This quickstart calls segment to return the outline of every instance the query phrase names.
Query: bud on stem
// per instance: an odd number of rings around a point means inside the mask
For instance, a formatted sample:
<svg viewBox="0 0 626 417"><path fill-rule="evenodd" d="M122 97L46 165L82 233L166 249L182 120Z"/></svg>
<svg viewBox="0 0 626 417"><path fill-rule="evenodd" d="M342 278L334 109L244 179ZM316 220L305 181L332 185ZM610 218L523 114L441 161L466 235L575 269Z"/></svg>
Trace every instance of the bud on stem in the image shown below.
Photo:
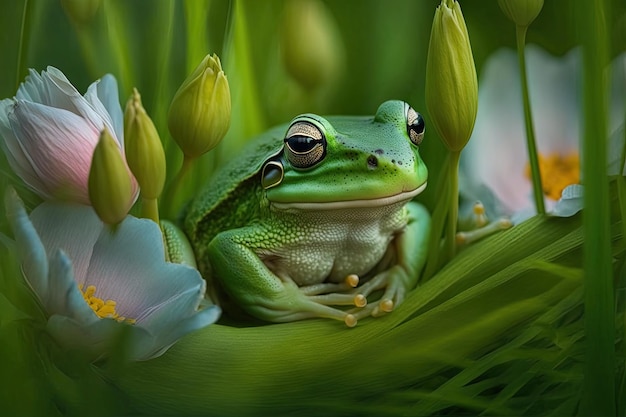
<svg viewBox="0 0 626 417"><path fill-rule="evenodd" d="M88 184L90 201L96 212L103 222L112 225L120 223L126 216L133 202L133 195L131 178L118 145L106 128L101 133L99 141L95 148L90 169Z"/></svg>

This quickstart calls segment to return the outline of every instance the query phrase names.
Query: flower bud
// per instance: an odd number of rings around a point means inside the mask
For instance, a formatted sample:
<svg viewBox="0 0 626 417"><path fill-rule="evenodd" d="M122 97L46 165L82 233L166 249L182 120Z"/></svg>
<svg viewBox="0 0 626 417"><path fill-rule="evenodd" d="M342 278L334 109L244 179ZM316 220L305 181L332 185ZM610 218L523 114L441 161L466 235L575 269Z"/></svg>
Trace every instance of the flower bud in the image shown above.
<svg viewBox="0 0 626 417"><path fill-rule="evenodd" d="M166 162L163 147L158 133L151 119L143 108L140 95L137 90L133 88L133 93L126 106L124 120L124 128L126 159L129 166L139 184L143 198L150 199L155 199L159 197L163 189L166 175Z"/></svg>
<svg viewBox="0 0 626 417"><path fill-rule="evenodd" d="M454 0L442 0L436 11L432 27L427 60L425 98L432 125L446 145L450 151L459 151L465 146L471 135L476 117L478 102L478 92L477 77L468 33L459 4Z"/></svg>
<svg viewBox="0 0 626 417"><path fill-rule="evenodd" d="M231 110L231 102L229 86L226 76L222 70L220 61L217 55L207 55L200 64L179 88L171 103L168 116L168 126L172 136L187 158L195 158L214 148L223 138L227 132L230 124Z"/></svg>
<svg viewBox="0 0 626 417"><path fill-rule="evenodd" d="M331 14L323 3L318 0L293 0L285 3L285 8L282 19L281 44L282 59L289 74L305 88L312 90L328 83L340 72L342 60L341 40Z"/></svg>
<svg viewBox="0 0 626 417"><path fill-rule="evenodd" d="M61 0L61 5L72 22L78 25L85 25L91 22L99 7L102 0Z"/></svg>
<svg viewBox="0 0 626 417"><path fill-rule="evenodd" d="M95 148L89 174L88 185L90 201L96 212L103 222L112 225L118 224L125 218L134 200L130 174L124 161L119 147L106 127L101 133L99 141Z"/></svg>
<svg viewBox="0 0 626 417"><path fill-rule="evenodd" d="M544 1L542 0L498 0L499 5L504 14L518 26L526 27L531 24L538 15L543 7Z"/></svg>

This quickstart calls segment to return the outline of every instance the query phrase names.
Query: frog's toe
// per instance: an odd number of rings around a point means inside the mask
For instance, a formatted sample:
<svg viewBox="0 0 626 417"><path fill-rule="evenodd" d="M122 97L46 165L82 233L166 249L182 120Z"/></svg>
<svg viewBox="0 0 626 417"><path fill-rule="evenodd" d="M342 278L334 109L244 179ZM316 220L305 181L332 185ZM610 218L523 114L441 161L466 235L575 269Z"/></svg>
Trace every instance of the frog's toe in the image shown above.
<svg viewBox="0 0 626 417"><path fill-rule="evenodd" d="M308 297L313 301L325 305L347 305L359 307L364 307L367 303L367 299L364 295L359 293L353 294L347 294L333 293L331 294L326 294L310 296Z"/></svg>
<svg viewBox="0 0 626 417"><path fill-rule="evenodd" d="M362 294L368 295L377 290L384 290L381 297L375 301L370 301L364 308L358 309L353 309L349 311L358 320L369 316L376 317L382 316L393 311L395 307L402 303L408 288L406 283L407 281L401 271L393 271L396 273L388 273L391 271L387 271L377 275L356 289Z"/></svg>
<svg viewBox="0 0 626 417"><path fill-rule="evenodd" d="M363 308L350 310L349 313L354 316L355 320L357 321L367 317L380 317L388 313L392 312L396 304L392 299L382 299L378 301L368 304Z"/></svg>
<svg viewBox="0 0 626 417"><path fill-rule="evenodd" d="M314 318L328 318L346 322L346 323L354 321L350 313L345 311L321 304L311 300L302 300L299 302L293 303L289 306L285 306L285 308L280 308L280 306L264 307L258 307L254 309L253 313L257 316L269 321L276 322L288 322Z"/></svg>
<svg viewBox="0 0 626 417"><path fill-rule="evenodd" d="M385 288L387 284L387 279L388 273L382 273L373 277L352 291L355 293L357 292L367 297L374 292L381 289Z"/></svg>
<svg viewBox="0 0 626 417"><path fill-rule="evenodd" d="M302 286L301 285L300 290L303 294L311 296L316 295L344 292L352 289L358 286L359 282L359 277L355 274L350 274L345 278L344 282L336 283L322 283L310 285Z"/></svg>
<svg viewBox="0 0 626 417"><path fill-rule="evenodd" d="M373 316L377 316L392 312L396 304L392 299L384 299L377 303L378 304L372 313Z"/></svg>
<svg viewBox="0 0 626 417"><path fill-rule="evenodd" d="M354 327L359 319L350 311L333 307L343 305L353 306L356 311L367 304L367 299L362 294L342 293L323 294L314 296L303 294L297 286L288 284L283 287L283 291L276 293L270 298L251 298L248 307L249 313L265 320L275 322L286 322L314 318L324 318L342 321L349 327Z"/></svg>

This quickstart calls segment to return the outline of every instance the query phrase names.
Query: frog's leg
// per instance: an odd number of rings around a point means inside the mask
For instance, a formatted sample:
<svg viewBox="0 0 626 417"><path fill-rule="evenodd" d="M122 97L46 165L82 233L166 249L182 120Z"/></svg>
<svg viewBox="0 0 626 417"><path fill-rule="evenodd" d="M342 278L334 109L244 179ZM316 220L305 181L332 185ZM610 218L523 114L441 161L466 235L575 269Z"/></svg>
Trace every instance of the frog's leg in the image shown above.
<svg viewBox="0 0 626 417"><path fill-rule="evenodd" d="M474 227L470 230L460 231L456 233L456 244L460 246L469 244L499 231L508 229L513 225L512 221L506 217L502 217L490 222L486 214L484 205L480 201L476 201L472 208L472 222Z"/></svg>
<svg viewBox="0 0 626 417"><path fill-rule="evenodd" d="M285 277L279 278L263 262L252 248L256 240L255 231L242 228L221 232L209 243L208 252L213 270L220 278L220 283L226 292L245 310L256 317L272 322L284 322L317 317L336 319L343 321L351 327L357 324L352 313L331 307L325 304L346 304L357 305L355 295L343 294L341 300L328 298L323 295L310 296L303 293L296 283ZM347 303L348 298L353 301Z"/></svg>
<svg viewBox="0 0 626 417"><path fill-rule="evenodd" d="M408 222L404 231L397 236L392 242L389 249L395 260L391 267L377 274L358 288L360 294L367 296L377 290L384 289L384 293L378 301L369 304L362 309L350 311L357 320L369 315L378 316L391 311L404 300L406 293L415 287L427 256L427 243L430 230L430 216L425 207L417 203L412 202L407 204L408 216Z"/></svg>

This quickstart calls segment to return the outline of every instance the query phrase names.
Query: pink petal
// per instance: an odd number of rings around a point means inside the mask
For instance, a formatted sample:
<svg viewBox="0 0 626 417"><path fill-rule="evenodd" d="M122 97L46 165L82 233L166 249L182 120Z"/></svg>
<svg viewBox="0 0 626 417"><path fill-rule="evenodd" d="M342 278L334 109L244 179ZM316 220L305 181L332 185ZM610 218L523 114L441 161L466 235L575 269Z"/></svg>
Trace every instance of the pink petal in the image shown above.
<svg viewBox="0 0 626 417"><path fill-rule="evenodd" d="M38 177L38 183L28 184L47 196L64 197L89 205L87 184L92 155L100 133L95 130L80 117L66 110L57 109L34 103L18 101L9 117L10 122L18 140L18 145L23 155L29 163L31 172L22 178ZM30 168L22 166L21 172Z"/></svg>

